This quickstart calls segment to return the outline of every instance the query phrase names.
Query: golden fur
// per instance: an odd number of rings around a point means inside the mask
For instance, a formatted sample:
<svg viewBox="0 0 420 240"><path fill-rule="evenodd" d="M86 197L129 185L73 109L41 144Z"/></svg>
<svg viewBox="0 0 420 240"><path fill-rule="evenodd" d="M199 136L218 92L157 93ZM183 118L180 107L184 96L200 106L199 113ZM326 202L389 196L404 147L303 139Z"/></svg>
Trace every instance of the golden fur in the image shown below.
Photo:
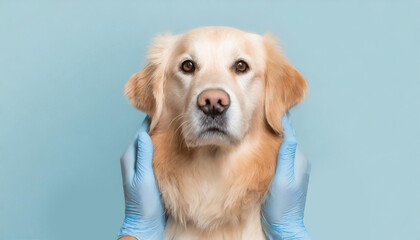
<svg viewBox="0 0 420 240"><path fill-rule="evenodd" d="M286 59L271 36L252 35L235 29L223 27L207 27L193 30L185 35L170 35L157 38L151 50L146 67L131 77L126 86L126 93L132 104L152 118L150 133L154 145L153 167L165 208L169 216L165 239L265 239L260 222L260 208L268 192L271 181L275 173L277 153L282 141L281 135L282 131L281 120L288 109L302 100L308 87L304 78ZM254 93L241 93L233 79L228 85L235 93L243 96L237 98L241 103L255 106L250 115L246 130L239 141L218 145L190 145L185 139L184 117L189 99L194 97L194 92L189 90L181 97L182 87L178 87L176 81L170 82L176 75L176 70L170 68L170 64L176 61L177 56L188 50L188 46L201 39L205 39L211 42L224 41L229 38L238 41L237 45L257 60L254 68L255 74L252 81L256 81L253 88ZM220 71L216 71L215 67L208 70L209 75L222 76ZM257 99L253 99L246 94L261 96ZM241 106L243 112L250 111Z"/></svg>

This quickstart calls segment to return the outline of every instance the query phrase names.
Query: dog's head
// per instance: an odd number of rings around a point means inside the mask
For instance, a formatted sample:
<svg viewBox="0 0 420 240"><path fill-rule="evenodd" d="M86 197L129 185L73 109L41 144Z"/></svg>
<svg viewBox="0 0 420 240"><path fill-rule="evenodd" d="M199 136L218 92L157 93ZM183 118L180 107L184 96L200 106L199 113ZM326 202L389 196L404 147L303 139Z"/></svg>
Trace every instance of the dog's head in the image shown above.
<svg viewBox="0 0 420 240"><path fill-rule="evenodd" d="M207 27L195 29L183 35L170 35L157 37L150 51L147 64L145 68L131 77L126 86L126 93L132 104L142 111L146 112L152 119L150 129L151 133L157 128L166 129L171 126L182 132L182 136L188 147L210 145L222 146L228 144L234 144L243 138L252 126L253 120L258 117L265 118L267 124L275 133L281 133L282 129L281 122L282 117L288 109L299 102L304 96L307 86L305 79L286 59L271 36L262 36L226 27Z"/></svg>

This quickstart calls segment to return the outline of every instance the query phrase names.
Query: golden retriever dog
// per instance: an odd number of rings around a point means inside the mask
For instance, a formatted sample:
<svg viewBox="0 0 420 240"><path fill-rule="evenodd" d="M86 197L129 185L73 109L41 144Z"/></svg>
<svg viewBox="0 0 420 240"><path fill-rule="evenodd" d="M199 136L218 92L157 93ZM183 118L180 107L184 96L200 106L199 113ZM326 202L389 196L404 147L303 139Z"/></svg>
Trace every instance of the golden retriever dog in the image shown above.
<svg viewBox="0 0 420 240"><path fill-rule="evenodd" d="M146 113L151 117L150 134L154 146L153 161L153 168L168 218L164 239L253 239L266 239L260 220L260 209L268 193L270 185L275 173L278 152L282 139L282 118L288 109L302 100L308 87L304 78L286 59L279 48L275 39L268 35L263 36L227 27L203 27L178 35L158 36L151 47L148 62L144 69L133 75L126 85L125 93L136 108Z"/></svg>

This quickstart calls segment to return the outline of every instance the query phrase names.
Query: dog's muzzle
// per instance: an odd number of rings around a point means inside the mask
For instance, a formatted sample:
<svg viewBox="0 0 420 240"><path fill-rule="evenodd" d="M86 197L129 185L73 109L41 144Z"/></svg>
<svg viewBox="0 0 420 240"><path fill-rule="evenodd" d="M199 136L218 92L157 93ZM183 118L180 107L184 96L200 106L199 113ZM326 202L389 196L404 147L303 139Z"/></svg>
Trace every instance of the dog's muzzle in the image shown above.
<svg viewBox="0 0 420 240"><path fill-rule="evenodd" d="M202 92L198 95L197 102L197 107L201 110L202 114L201 121L202 123L203 133L207 132L218 133L226 134L226 113L230 105L230 98L228 94L224 91L220 89L207 89Z"/></svg>

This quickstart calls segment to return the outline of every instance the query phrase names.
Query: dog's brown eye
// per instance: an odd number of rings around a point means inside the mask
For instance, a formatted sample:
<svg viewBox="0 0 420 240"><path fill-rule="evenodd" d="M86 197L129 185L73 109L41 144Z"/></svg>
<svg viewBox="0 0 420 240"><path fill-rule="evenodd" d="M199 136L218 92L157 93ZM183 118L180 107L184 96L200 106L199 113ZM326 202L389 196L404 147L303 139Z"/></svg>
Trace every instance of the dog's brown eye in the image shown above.
<svg viewBox="0 0 420 240"><path fill-rule="evenodd" d="M191 60L187 60L183 62L181 66L182 71L183 71L187 73L191 73L195 71L195 67L193 62Z"/></svg>
<svg viewBox="0 0 420 240"><path fill-rule="evenodd" d="M248 67L247 63L241 60L237 62L236 61L235 67L237 72L243 73L247 71L249 67Z"/></svg>

